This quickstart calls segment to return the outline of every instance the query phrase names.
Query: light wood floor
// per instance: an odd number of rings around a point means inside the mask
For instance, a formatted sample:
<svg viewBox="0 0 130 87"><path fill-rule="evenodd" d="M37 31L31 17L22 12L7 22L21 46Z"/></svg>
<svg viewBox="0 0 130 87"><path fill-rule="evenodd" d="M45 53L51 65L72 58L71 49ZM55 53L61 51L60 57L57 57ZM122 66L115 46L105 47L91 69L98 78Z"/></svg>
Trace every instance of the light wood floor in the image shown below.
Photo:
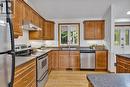
<svg viewBox="0 0 130 87"><path fill-rule="evenodd" d="M93 74L94 73L95 74L100 73L98 74L107 73L105 72L99 72L85 71L52 71L49 76L49 78L45 86L46 87L88 87L88 82L86 78L86 75L89 74Z"/></svg>

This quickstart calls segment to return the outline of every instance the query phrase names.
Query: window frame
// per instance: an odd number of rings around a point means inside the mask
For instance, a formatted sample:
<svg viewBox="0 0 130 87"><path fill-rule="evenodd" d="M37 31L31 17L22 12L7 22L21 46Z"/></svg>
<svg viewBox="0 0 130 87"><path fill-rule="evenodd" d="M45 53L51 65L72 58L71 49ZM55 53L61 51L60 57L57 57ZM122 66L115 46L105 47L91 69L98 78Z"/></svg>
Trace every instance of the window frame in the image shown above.
<svg viewBox="0 0 130 87"><path fill-rule="evenodd" d="M119 47L120 46L124 48L125 47L129 47L130 45L130 26L115 26L114 35L114 46ZM115 30L119 30L118 29L120 30L120 44L119 45L115 45ZM129 30L129 45L126 45L126 32L125 34L126 30ZM123 41L122 39L123 37ZM122 45L123 43L123 47Z"/></svg>
<svg viewBox="0 0 130 87"><path fill-rule="evenodd" d="M72 47L79 47L80 45L80 23L58 23L58 46L61 47L68 47L70 45ZM77 25L78 27L78 44L75 45L71 44L72 45L68 44L63 44L65 45L61 44L61 29L60 31L61 28L59 27L63 26L67 25L65 26Z"/></svg>

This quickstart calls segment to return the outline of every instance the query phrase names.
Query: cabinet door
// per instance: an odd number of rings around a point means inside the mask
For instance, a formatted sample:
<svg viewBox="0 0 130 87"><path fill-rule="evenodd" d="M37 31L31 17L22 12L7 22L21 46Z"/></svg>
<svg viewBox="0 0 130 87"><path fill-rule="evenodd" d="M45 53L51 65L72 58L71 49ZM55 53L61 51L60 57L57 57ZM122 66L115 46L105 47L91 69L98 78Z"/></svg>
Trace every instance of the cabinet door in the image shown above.
<svg viewBox="0 0 130 87"><path fill-rule="evenodd" d="M96 70L107 70L108 63L107 60L108 62L107 57L107 51L96 51Z"/></svg>
<svg viewBox="0 0 130 87"><path fill-rule="evenodd" d="M67 70L65 69L69 68L69 51L59 51L59 69L62 70Z"/></svg>
<svg viewBox="0 0 130 87"><path fill-rule="evenodd" d="M36 60L34 59L30 61L21 65L16 67L14 81L13 87L36 87Z"/></svg>
<svg viewBox="0 0 130 87"><path fill-rule="evenodd" d="M52 70L58 70L59 68L59 54L58 53L60 52L56 51L52 51Z"/></svg>
<svg viewBox="0 0 130 87"><path fill-rule="evenodd" d="M14 35L17 36L22 36L23 32L22 34L22 26L21 28L22 24L22 15L21 17L22 11L22 5L21 1L17 0L15 0L15 4L14 2L15 6L14 10L15 8L14 12L15 10L13 17L13 26L14 30L13 28L14 32Z"/></svg>
<svg viewBox="0 0 130 87"><path fill-rule="evenodd" d="M75 70L79 70L80 68L80 52L78 51L70 51L70 66L69 67Z"/></svg>
<svg viewBox="0 0 130 87"><path fill-rule="evenodd" d="M95 39L95 23L92 21L86 21L88 22L84 22L84 39L87 40L91 40Z"/></svg>
<svg viewBox="0 0 130 87"><path fill-rule="evenodd" d="M24 11L24 17L23 17L25 22L26 21L32 22L32 10L28 5L24 3L23 11L24 9L23 13Z"/></svg>
<svg viewBox="0 0 130 87"><path fill-rule="evenodd" d="M95 24L95 38L96 40L100 40L104 39L104 21L96 21Z"/></svg>
<svg viewBox="0 0 130 87"><path fill-rule="evenodd" d="M48 71L50 74L52 67L52 52L49 52L48 55Z"/></svg>
<svg viewBox="0 0 130 87"><path fill-rule="evenodd" d="M42 40L42 30L37 30L39 31L29 31L29 40Z"/></svg>
<svg viewBox="0 0 130 87"><path fill-rule="evenodd" d="M44 30L44 34L43 39L46 40L54 40L54 23L50 22L51 21L46 21L45 23Z"/></svg>

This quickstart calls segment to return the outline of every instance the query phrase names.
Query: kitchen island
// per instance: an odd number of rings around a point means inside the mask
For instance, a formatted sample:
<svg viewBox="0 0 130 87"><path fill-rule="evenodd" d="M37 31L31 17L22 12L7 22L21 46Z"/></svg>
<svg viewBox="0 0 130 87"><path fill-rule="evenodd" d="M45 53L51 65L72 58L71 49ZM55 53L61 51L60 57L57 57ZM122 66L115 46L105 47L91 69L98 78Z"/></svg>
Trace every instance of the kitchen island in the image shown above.
<svg viewBox="0 0 130 87"><path fill-rule="evenodd" d="M90 74L92 75L87 75L87 79L89 80L89 87L130 87L130 74Z"/></svg>

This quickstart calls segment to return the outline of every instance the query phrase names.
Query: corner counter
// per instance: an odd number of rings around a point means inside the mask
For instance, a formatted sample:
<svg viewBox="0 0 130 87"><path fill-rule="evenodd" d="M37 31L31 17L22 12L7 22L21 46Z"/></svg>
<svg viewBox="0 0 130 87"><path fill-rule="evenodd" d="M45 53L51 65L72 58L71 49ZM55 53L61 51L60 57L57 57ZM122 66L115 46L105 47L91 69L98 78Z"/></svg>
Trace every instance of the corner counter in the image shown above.
<svg viewBox="0 0 130 87"><path fill-rule="evenodd" d="M90 74L92 75L88 75L87 78L88 79L90 84L89 87L130 87L130 74Z"/></svg>

